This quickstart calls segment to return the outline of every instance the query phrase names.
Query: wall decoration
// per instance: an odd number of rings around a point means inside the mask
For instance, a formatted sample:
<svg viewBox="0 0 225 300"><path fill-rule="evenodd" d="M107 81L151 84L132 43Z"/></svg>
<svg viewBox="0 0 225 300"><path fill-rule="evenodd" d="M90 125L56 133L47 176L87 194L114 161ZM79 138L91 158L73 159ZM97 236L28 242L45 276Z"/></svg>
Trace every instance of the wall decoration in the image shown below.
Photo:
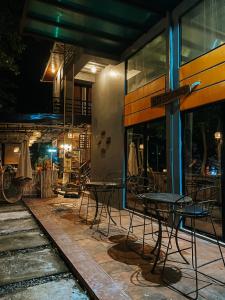
<svg viewBox="0 0 225 300"><path fill-rule="evenodd" d="M97 146L100 147L101 145L101 156L104 157L106 153L106 151L111 143L111 137L109 136L106 137L106 132L103 130L102 130L100 135L100 139L97 142Z"/></svg>
<svg viewBox="0 0 225 300"><path fill-rule="evenodd" d="M111 142L111 137L109 135L106 139L106 143L108 146Z"/></svg>
<svg viewBox="0 0 225 300"><path fill-rule="evenodd" d="M101 136L104 137L106 133L104 129L102 132L101 130Z"/></svg>

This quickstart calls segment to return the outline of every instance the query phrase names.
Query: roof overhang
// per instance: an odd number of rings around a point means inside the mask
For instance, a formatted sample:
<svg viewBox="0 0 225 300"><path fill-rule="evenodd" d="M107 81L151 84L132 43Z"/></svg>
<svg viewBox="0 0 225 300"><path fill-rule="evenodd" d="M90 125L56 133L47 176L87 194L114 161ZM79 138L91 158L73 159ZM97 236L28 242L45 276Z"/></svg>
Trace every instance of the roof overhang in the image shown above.
<svg viewBox="0 0 225 300"><path fill-rule="evenodd" d="M24 10L21 26L23 34L36 35L51 39L60 42L73 45L85 49L87 53L116 60L120 60L123 52L128 48L141 36L165 16L167 11L171 10L181 2L181 0L154 0L150 1L140 0L109 0L105 1L99 0L27 0Z"/></svg>

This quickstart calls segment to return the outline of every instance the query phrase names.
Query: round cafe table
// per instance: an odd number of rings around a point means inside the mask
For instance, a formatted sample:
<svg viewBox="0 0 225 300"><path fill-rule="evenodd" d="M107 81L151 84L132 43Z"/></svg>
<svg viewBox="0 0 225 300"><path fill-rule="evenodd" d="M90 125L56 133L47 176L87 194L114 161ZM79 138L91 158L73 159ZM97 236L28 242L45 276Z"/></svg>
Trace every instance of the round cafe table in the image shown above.
<svg viewBox="0 0 225 300"><path fill-rule="evenodd" d="M96 202L96 208L94 218L90 227L91 228L92 228L96 221L99 211L99 204L100 200L99 197L99 193L110 193L112 194L118 186L118 183L114 182L100 181L91 181L87 183L86 182L86 186L89 191L92 191ZM113 219L110 213L109 214L108 205L110 203L107 203L107 210L109 217L114 224L116 225L116 223Z"/></svg>
<svg viewBox="0 0 225 300"><path fill-rule="evenodd" d="M147 208L149 204L153 204L154 210L155 208L155 213L159 228L158 231L158 237L155 245L151 253L156 253L153 265L151 272L154 272L156 266L160 256L161 247L162 245L162 224L159 205L162 204L166 204L171 207L172 207L178 202L179 204L190 203L192 200L192 198L187 196L183 196L179 194L173 193L153 193L149 192L151 193L145 193L137 195L139 199L143 201L143 205ZM172 211L168 210L168 212L172 214ZM179 251L180 255L183 257L181 252ZM179 248L179 246L177 243L177 247Z"/></svg>

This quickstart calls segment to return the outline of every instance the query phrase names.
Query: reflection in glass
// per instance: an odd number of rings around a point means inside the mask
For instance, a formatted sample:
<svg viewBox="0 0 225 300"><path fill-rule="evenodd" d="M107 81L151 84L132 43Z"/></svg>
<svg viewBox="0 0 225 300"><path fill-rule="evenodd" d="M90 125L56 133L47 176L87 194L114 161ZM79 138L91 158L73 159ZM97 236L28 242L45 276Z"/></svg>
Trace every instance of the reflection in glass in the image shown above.
<svg viewBox="0 0 225 300"><path fill-rule="evenodd" d="M203 0L200 4L196 6L181 18L181 28L182 50L181 64L186 63L195 58L206 53L215 48L225 43L225 0Z"/></svg>
<svg viewBox="0 0 225 300"><path fill-rule="evenodd" d="M166 37L165 32L154 39L143 48L134 55L128 60L127 69L127 91L128 93L136 89L157 78L166 73Z"/></svg>
<svg viewBox="0 0 225 300"><path fill-rule="evenodd" d="M185 112L183 116L183 152L184 174L184 192L189 193L193 187L198 189L205 186L215 186L219 188L216 197L216 204L214 207L213 215L216 226L217 232L220 237L222 236L222 207L221 184L221 169L222 171L221 162L221 154L223 143L223 133L224 123L223 118L225 110L224 103L204 107L193 111ZM211 233L211 228L207 219L202 219L198 221L197 227L199 231L209 234ZM198 200L204 200L201 196Z"/></svg>
<svg viewBox="0 0 225 300"><path fill-rule="evenodd" d="M166 132L165 127L166 125L165 118L163 118L158 120L146 123L138 124L131 127L127 129L127 175L135 177L136 176L141 176L148 177L154 184L157 190L163 192L167 190L166 158ZM133 200L131 196L127 192L127 207L132 208ZM141 206L136 208L140 211L142 211L143 207Z"/></svg>

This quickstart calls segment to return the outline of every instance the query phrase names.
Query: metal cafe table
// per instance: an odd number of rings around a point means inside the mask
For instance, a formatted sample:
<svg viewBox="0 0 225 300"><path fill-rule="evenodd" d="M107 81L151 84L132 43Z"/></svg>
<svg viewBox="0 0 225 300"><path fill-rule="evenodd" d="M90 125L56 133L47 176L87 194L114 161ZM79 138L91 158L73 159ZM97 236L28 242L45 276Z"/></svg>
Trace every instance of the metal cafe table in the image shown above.
<svg viewBox="0 0 225 300"><path fill-rule="evenodd" d="M89 191L93 192L94 197L96 202L96 206L94 218L90 227L91 228L92 228L96 221L99 211L99 204L100 200L99 197L99 193L109 193L109 197L111 193L111 195L118 186L118 183L114 182L102 181L91 181L87 183L86 182L86 186ZM109 217L114 224L116 225L116 223L109 212L108 207L109 202L107 200L106 206Z"/></svg>
<svg viewBox="0 0 225 300"><path fill-rule="evenodd" d="M167 204L169 208L170 207L172 207L177 203L175 202L179 201L179 204L192 202L192 198L187 196L185 197L179 194L171 193L150 193L152 192L148 193L139 194L137 197L143 201L143 205L147 208L150 204L154 205L153 209L155 210L155 213L159 228L158 231L158 237L155 245L153 250L150 252L153 253L156 251L156 253L153 265L151 272L154 272L156 266L160 256L160 254L162 243L163 236L162 235L162 223L160 213L160 209L159 205L162 204ZM168 213L172 213L172 212L168 209ZM179 251L180 255L182 254Z"/></svg>

